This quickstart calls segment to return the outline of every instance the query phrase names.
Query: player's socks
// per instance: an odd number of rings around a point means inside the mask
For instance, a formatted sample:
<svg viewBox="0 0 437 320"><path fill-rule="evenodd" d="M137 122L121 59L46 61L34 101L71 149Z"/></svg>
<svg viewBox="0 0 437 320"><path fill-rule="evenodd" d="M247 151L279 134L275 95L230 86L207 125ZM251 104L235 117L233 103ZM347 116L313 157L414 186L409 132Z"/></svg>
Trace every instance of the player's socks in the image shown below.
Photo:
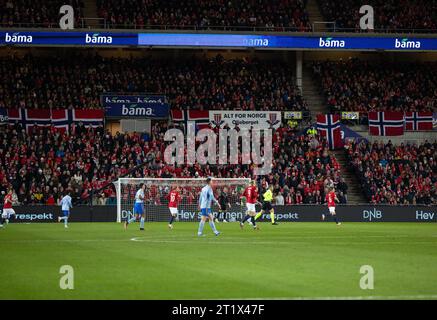
<svg viewBox="0 0 437 320"><path fill-rule="evenodd" d="M140 229L144 229L144 225L145 219L146 218L142 217L140 219Z"/></svg>
<svg viewBox="0 0 437 320"><path fill-rule="evenodd" d="M255 218L256 221L260 216L261 218L262 212L263 211L261 211L257 213L254 218Z"/></svg>
<svg viewBox="0 0 437 320"><path fill-rule="evenodd" d="M252 224L255 229L256 227L256 217L254 216L252 216L251 219Z"/></svg>
<svg viewBox="0 0 437 320"><path fill-rule="evenodd" d="M205 221L202 220L199 222L198 233L199 236L203 234L203 232Z"/></svg>
<svg viewBox="0 0 437 320"><path fill-rule="evenodd" d="M245 224L243 223L246 222L250 217L251 219L251 216L247 214L246 215L241 221L241 223Z"/></svg>
<svg viewBox="0 0 437 320"><path fill-rule="evenodd" d="M339 221L336 215L333 215L333 218L336 224L339 224Z"/></svg>
<svg viewBox="0 0 437 320"><path fill-rule="evenodd" d="M211 221L210 219L209 224L214 233L215 234L219 233L218 232L215 226L215 225L214 221Z"/></svg>
<svg viewBox="0 0 437 320"><path fill-rule="evenodd" d="M136 221L136 218L134 217L130 219L126 222L129 224Z"/></svg>
<svg viewBox="0 0 437 320"><path fill-rule="evenodd" d="M170 226L172 224L174 220L174 216L172 215L170 220L169 222Z"/></svg>
<svg viewBox="0 0 437 320"><path fill-rule="evenodd" d="M64 226L67 227L68 223L68 218L66 215L64 218Z"/></svg>
<svg viewBox="0 0 437 320"><path fill-rule="evenodd" d="M271 220L272 224L275 224L275 214L273 209L270 213Z"/></svg>

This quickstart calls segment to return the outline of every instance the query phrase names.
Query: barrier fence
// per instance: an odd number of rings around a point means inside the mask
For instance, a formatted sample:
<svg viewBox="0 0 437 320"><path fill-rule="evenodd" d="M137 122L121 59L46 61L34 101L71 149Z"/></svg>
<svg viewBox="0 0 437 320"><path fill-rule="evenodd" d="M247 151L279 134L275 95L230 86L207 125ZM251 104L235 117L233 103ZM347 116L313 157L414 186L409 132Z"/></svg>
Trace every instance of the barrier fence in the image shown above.
<svg viewBox="0 0 437 320"><path fill-rule="evenodd" d="M337 207L337 214L340 220L344 222L437 222L437 206L413 206L365 205L345 205ZM296 205L292 206L275 206L276 221L281 222L316 222L321 221L321 213L328 213L327 207L319 205ZM79 206L72 209L70 219L71 222L115 222L117 218L117 206ZM14 222L32 223L37 222L56 222L58 217L61 213L60 207L56 206L19 206L14 208L16 212L16 216ZM167 221L170 215L167 206L163 205L147 207L145 213L153 211L153 216L145 217L149 221L158 221L162 222ZM199 221L197 210L193 211L192 207L179 206L178 221ZM245 209L237 205L233 205L226 213L226 218L230 221L237 221L243 216ZM129 210L125 210L121 212L122 222L133 213ZM264 214L259 221L270 221L269 214Z"/></svg>

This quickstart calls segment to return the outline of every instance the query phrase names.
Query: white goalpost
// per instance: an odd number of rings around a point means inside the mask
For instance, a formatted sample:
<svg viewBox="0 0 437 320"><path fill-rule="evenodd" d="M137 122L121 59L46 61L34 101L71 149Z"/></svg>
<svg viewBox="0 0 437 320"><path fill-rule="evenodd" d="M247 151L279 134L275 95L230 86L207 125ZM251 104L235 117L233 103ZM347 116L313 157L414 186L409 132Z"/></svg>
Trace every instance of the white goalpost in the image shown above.
<svg viewBox="0 0 437 320"><path fill-rule="evenodd" d="M175 220L184 221L199 221L198 214L199 214L198 203L199 196L201 189L206 185L206 178L121 178L115 183L117 198L117 222L121 222L132 216L136 193L142 183L146 185L144 204L145 221L157 221L162 222L167 221L170 217L170 212L168 208L168 196L171 191L178 188L181 200L178 206L178 214ZM212 186L215 196L218 200L221 194L223 200L225 195L229 204L220 212L216 205L212 205L212 211L219 219L224 217L228 221L234 221L241 218L246 211L245 206L240 197L246 187L250 182L250 178L212 178Z"/></svg>

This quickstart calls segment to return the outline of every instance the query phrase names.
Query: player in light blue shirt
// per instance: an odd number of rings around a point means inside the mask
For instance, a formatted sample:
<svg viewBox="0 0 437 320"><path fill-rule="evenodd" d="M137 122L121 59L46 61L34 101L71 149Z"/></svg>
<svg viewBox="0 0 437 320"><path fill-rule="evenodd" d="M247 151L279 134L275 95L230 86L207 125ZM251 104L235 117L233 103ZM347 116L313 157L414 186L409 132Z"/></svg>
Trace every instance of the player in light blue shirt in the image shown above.
<svg viewBox="0 0 437 320"><path fill-rule="evenodd" d="M68 228L68 220L70 212L70 210L73 206L72 205L72 199L69 191L66 191L64 197L62 198L60 203L63 216L58 216L58 221L59 223L62 219L64 222L64 227L67 228Z"/></svg>
<svg viewBox="0 0 437 320"><path fill-rule="evenodd" d="M212 182L211 178L207 178L206 182L207 184L202 188L199 199L200 215L201 220L200 221L198 231L198 236L203 236L203 231L206 220L209 219L209 223L211 228L216 236L220 234L217 230L214 223L214 217L211 211L211 204L213 200L220 208L220 205L218 201L214 196L211 186L211 182Z"/></svg>
<svg viewBox="0 0 437 320"><path fill-rule="evenodd" d="M127 218L124 225L125 229L127 229L128 225L133 222L134 222L140 218L140 230L143 231L144 229L144 223L145 221L144 212L145 184L141 183L140 188L136 193L135 197L135 201L133 209L133 216L131 219Z"/></svg>

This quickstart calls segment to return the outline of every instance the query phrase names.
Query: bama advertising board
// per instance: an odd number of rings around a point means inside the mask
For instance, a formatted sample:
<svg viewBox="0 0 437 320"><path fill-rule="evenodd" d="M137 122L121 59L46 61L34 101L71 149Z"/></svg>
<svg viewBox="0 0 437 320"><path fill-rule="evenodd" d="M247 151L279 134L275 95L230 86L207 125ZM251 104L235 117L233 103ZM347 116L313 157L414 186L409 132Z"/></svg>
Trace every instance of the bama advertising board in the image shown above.
<svg viewBox="0 0 437 320"><path fill-rule="evenodd" d="M370 36L341 36L336 34L332 36L280 35L260 34L239 34L225 33L221 34L213 33L176 33L154 32L147 33L103 32L55 31L51 32L41 31L0 31L0 45L25 46L40 45L63 46L89 46L93 47L116 46L179 47L202 47L235 48L276 49L349 50L379 50L412 51L437 51L437 37L389 37L376 35Z"/></svg>
<svg viewBox="0 0 437 320"><path fill-rule="evenodd" d="M105 110L105 116L115 118L167 118L169 114L170 108L165 96L155 95L126 95L106 94L101 96L101 103Z"/></svg>
<svg viewBox="0 0 437 320"><path fill-rule="evenodd" d="M337 213L340 219L345 222L437 222L437 207L415 206L364 206L366 205L354 206L337 206ZM298 206L275 206L276 220L280 222L316 222L321 221L321 214L328 212L327 207L318 205L313 206L309 205L302 205ZM13 208L16 212L16 216L11 223L27 223L56 222L58 217L61 213L60 207L56 206L19 206ZM74 222L115 222L117 218L117 211L116 206L80 206L72 209L69 221ZM146 205L146 221L152 221L167 222L170 214L168 208L164 205L156 206ZM198 211L191 206L179 206L178 221L199 221ZM234 221L241 219L245 211L244 208L234 205L226 213L227 220ZM132 209L122 209L121 216L122 222L132 215ZM263 221L270 221L268 213L259 218Z"/></svg>

